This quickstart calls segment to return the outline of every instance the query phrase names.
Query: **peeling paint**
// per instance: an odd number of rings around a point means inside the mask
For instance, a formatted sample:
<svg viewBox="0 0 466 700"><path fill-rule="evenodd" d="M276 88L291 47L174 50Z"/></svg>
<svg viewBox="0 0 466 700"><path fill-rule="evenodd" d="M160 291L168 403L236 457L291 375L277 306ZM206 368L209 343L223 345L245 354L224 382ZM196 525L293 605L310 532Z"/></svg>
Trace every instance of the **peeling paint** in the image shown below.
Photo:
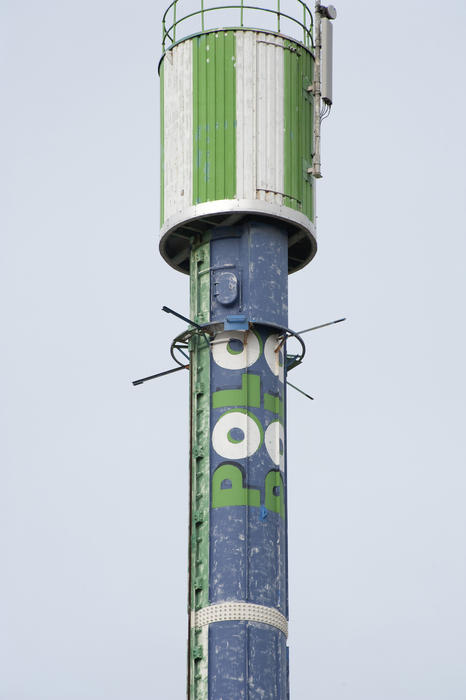
<svg viewBox="0 0 466 700"><path fill-rule="evenodd" d="M238 354L228 355L226 345L215 345L210 364L212 393L210 462L211 484L209 600L211 604L232 601L243 601L271 607L287 616L287 541L285 503L286 473L284 427L281 423L285 407L284 363L274 351L278 343L276 331L267 326L267 322L287 326L287 275L280 273L287 270L287 233L275 225L251 221L238 226L213 230L211 240L211 265L214 272L223 269L234 270L240 286L237 298L232 304L224 305L211 287L211 321L223 320L226 314L244 313L250 321L255 321L254 334L237 332ZM267 697L271 700L286 700L287 694L286 639L282 632L270 626L238 620L212 623L209 628L209 700ZM230 430L241 410L251 416L251 422L239 421L241 442L227 442L227 431L220 441L220 428L225 420L225 431ZM260 424L267 441L259 440L253 420ZM229 340L226 332L218 336L219 342ZM224 485L220 474L222 468L228 477ZM283 455L279 454L279 438L283 443ZM226 487L215 495L220 482Z"/></svg>

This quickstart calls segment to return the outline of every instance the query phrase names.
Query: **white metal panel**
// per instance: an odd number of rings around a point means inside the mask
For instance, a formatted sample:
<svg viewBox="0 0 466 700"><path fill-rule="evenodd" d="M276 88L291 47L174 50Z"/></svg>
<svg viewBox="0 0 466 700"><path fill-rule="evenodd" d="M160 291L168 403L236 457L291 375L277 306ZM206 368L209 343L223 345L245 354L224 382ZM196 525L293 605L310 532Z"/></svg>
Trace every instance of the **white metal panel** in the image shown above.
<svg viewBox="0 0 466 700"><path fill-rule="evenodd" d="M284 55L283 40L277 36L260 33L257 37L257 65L256 69L257 83L257 138L256 142L257 154L257 169L256 198L281 205L284 186Z"/></svg>
<svg viewBox="0 0 466 700"><path fill-rule="evenodd" d="M265 201L260 201L256 198L249 200L242 199L209 201L192 206L166 220L160 232L160 251L165 260L176 269L188 273L188 271L178 267L178 261L167 253L166 246L171 236L182 230L184 225L189 225L189 231L196 230L196 222L200 220L212 221L212 216L216 217L217 221L221 220L221 225L228 226L236 224L249 214L256 215L267 215L287 224L290 234L290 246L294 245L292 240L299 241L305 238L308 242L308 257L303 258L301 262L291 268L290 273L298 270L312 260L317 250L316 235L314 225L306 215L294 209L282 205L272 204ZM184 253L184 257L189 257L189 246ZM203 229L202 225L199 230Z"/></svg>
<svg viewBox="0 0 466 700"><path fill-rule="evenodd" d="M193 159L193 78L192 41L187 41L179 44L166 54L164 58L164 220L192 205Z"/></svg>
<svg viewBox="0 0 466 700"><path fill-rule="evenodd" d="M236 109L237 122L236 139L236 170L237 190L236 195L238 199L255 199L256 193L256 77L255 73L256 59L256 33L249 31L237 31L236 36Z"/></svg>
<svg viewBox="0 0 466 700"><path fill-rule="evenodd" d="M255 199L281 205L284 182L284 71L283 40L275 35L250 31L237 31L236 36L236 99L237 121L237 199Z"/></svg>

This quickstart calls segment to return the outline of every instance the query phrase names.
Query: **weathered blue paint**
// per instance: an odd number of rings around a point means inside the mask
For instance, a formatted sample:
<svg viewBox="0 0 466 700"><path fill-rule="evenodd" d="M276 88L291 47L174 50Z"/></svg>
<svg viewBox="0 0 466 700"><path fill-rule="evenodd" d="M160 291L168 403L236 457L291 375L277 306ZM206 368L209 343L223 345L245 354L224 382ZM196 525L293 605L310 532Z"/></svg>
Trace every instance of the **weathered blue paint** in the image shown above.
<svg viewBox="0 0 466 700"><path fill-rule="evenodd" d="M242 622L219 622L210 626L209 633L209 699L240 700L288 700L288 665L286 640L281 632L263 624ZM218 658L223 659L223 668L218 667Z"/></svg>
<svg viewBox="0 0 466 700"><path fill-rule="evenodd" d="M212 231L210 247L211 277L211 323L242 316L255 325L248 334L253 362L237 369L227 368L217 363L215 353L211 352L211 432L210 455L211 490L209 575L209 604L236 601L246 602L273 607L288 618L286 482L286 438L284 434L286 387L284 372L276 374L269 364L277 346L275 325L287 327L287 258L288 240L286 231L274 224L252 220L235 227L223 227ZM288 697L288 669L286 639L283 633L274 627L256 622L230 621L213 623L209 627L208 672L208 700L239 700L243 699L284 700ZM233 415L243 420L246 411L254 435L259 435L260 445L251 437L250 454L236 459L227 451L244 440L244 432L238 427L230 428L225 448L215 442L215 430ZM283 458L277 464L277 452L271 455L266 438L269 430L279 429L277 423L283 426ZM238 483L244 504L220 505ZM243 350L244 344L235 338L229 345L233 358ZM229 477L219 485L218 471L222 466ZM226 328L239 328L226 322Z"/></svg>
<svg viewBox="0 0 466 700"><path fill-rule="evenodd" d="M212 231L211 254L211 321L214 322L236 314L245 314L248 320L260 323L270 323L287 327L288 307L287 303L288 277L287 259L288 253L288 236L284 227L272 222L268 223L253 219L234 227L218 227ZM230 280L234 276L237 282L235 298L231 293L229 304L224 304L227 273Z"/></svg>

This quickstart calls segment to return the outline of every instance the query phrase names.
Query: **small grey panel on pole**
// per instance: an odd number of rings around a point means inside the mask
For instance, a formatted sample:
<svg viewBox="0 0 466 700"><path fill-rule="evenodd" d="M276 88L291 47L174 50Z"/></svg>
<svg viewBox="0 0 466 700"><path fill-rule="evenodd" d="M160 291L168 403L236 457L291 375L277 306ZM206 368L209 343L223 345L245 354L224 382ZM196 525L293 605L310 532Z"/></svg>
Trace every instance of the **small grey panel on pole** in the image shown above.
<svg viewBox="0 0 466 700"><path fill-rule="evenodd" d="M331 105L333 100L333 87L332 83L333 65L333 24L329 19L324 17L321 21L321 44L322 48L321 59L321 95L322 99L326 104Z"/></svg>

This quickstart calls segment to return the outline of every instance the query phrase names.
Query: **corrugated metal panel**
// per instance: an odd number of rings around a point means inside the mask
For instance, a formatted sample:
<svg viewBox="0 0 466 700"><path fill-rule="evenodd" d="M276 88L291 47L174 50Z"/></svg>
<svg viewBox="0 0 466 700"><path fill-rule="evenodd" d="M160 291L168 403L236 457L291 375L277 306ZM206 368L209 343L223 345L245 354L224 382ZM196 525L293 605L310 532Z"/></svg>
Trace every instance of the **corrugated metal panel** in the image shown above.
<svg viewBox="0 0 466 700"><path fill-rule="evenodd" d="M163 63L164 99L163 139L164 165L164 220L192 204L192 183L193 161L192 135L193 129L193 95L192 42L187 41L177 45L165 55Z"/></svg>
<svg viewBox="0 0 466 700"><path fill-rule="evenodd" d="M302 45L275 34L253 30L221 30L189 38L177 45L164 56L162 68L163 89L162 142L163 171L161 181L164 190L160 249L166 261L186 273L192 233L227 220L229 211L235 217L254 213L292 221L290 263L290 272L300 268L311 259L315 251L315 241L311 223L314 219L313 178L307 171L312 166L312 94L305 89L312 83L313 57Z"/></svg>
<svg viewBox="0 0 466 700"><path fill-rule="evenodd" d="M284 202L286 206L300 211L313 221L314 217L313 194L313 178L307 174L307 168L312 166L312 136L313 102L311 94L307 92L306 87L312 83L313 71L313 59L310 53L297 44L285 40L285 44L288 48L285 52L285 75L284 79L285 93L285 127L284 131L285 139L284 149L285 167L284 188L287 196Z"/></svg>
<svg viewBox="0 0 466 700"><path fill-rule="evenodd" d="M272 203L282 204L284 187L284 63L283 40L279 37L265 34L257 34L257 192L256 197L261 200L265 200Z"/></svg>
<svg viewBox="0 0 466 700"><path fill-rule="evenodd" d="M192 40L193 50L193 78L194 100L193 129L194 139L193 204L214 200L233 199L236 193L236 108L235 35L234 31L219 32L196 37Z"/></svg>
<svg viewBox="0 0 466 700"><path fill-rule="evenodd" d="M238 199L255 199L256 193L256 103L256 50L257 46L255 33L238 31L236 35L236 108L237 130L236 176L237 184L236 191Z"/></svg>
<svg viewBox="0 0 466 700"><path fill-rule="evenodd" d="M284 120L284 72L283 39L274 35L249 31L237 32L237 55L236 59L237 85L237 196L241 199L256 199L282 205L284 180L284 153L283 142Z"/></svg>

